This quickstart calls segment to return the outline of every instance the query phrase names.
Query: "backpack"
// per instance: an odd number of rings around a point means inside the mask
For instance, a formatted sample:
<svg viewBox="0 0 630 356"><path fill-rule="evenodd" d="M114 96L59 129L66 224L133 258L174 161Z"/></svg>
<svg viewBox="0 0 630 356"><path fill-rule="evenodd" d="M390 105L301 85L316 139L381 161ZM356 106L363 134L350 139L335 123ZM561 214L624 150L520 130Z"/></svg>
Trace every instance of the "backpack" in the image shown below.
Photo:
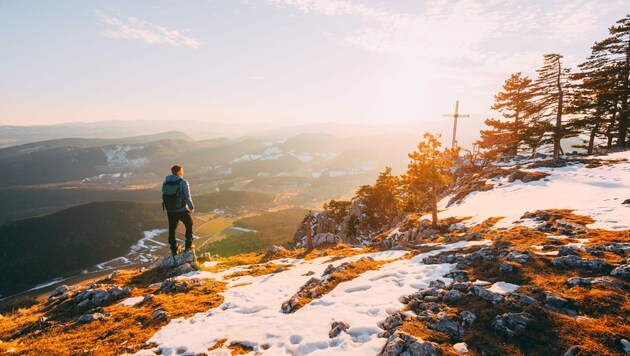
<svg viewBox="0 0 630 356"><path fill-rule="evenodd" d="M163 201L162 205L163 209L168 211L179 210L185 206L185 200L181 192L180 186L181 178L176 181L167 181L163 183L162 190L162 195Z"/></svg>

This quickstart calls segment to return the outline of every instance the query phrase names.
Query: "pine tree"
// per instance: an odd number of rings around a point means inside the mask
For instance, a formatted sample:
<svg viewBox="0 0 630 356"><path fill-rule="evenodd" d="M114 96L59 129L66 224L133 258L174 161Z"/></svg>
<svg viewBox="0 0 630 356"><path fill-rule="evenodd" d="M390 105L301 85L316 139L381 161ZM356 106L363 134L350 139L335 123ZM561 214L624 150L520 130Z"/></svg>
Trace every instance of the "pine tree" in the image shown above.
<svg viewBox="0 0 630 356"><path fill-rule="evenodd" d="M384 171L380 173L374 185L364 185L359 188L356 193L355 198L363 198L365 201L365 211L371 228L379 228L384 225L389 224L398 213L400 186L400 178L393 175L391 167L386 167Z"/></svg>
<svg viewBox="0 0 630 356"><path fill-rule="evenodd" d="M534 96L532 89L532 81L528 77L524 77L518 72L510 76L503 85L503 90L494 96L494 104L490 109L499 111L507 121L491 119L485 119L486 126L492 127L492 130L486 130L481 132L481 139L478 143L480 148L513 155L517 155L522 144L523 144L526 125L525 124L534 106L531 102Z"/></svg>
<svg viewBox="0 0 630 356"><path fill-rule="evenodd" d="M553 122L553 128L551 131L551 142L553 142L553 158L557 160L562 151L560 143L566 132L562 120L564 108L568 87L568 77L570 70L562 67L562 60L563 56L558 54L545 54L543 66L537 69L538 77L535 83L535 92L537 96L537 107L540 111L540 116L543 121Z"/></svg>
<svg viewBox="0 0 630 356"><path fill-rule="evenodd" d="M447 187L451 180L451 174L450 170L453 165L453 157L457 156L458 149L447 148L440 151L441 143L438 138L426 132L424 135L424 141L420 142L416 151L408 155L411 160L408 166L407 175L409 189L417 195L425 196L430 205L432 214L432 227L437 229L437 209L438 195L443 189Z"/></svg>
<svg viewBox="0 0 630 356"><path fill-rule="evenodd" d="M617 146L623 148L629 146L627 141L630 116L628 101L630 88L630 15L626 15L626 17L619 20L616 25L608 29L611 36L595 44L592 48L593 56L602 62L602 68L605 68L609 78L614 79L610 83L617 97L619 108L619 112L617 116Z"/></svg>

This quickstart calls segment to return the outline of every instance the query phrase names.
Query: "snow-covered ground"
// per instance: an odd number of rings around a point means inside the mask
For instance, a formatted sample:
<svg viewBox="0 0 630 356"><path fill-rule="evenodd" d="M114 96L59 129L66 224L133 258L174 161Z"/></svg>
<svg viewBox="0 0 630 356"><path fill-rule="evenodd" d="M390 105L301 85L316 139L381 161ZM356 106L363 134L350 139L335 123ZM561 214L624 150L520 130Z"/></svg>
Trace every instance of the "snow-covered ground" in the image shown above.
<svg viewBox="0 0 630 356"><path fill-rule="evenodd" d="M257 277L245 276L229 279L222 306L188 318L173 319L148 341L159 345L153 350L143 350L138 354L151 354L159 348L164 355L207 353L214 355L231 355L227 348L208 351L219 339L227 339L226 345L236 342L251 346L255 352L265 355L374 355L381 351L387 339L377 337L381 330L378 326L388 315L403 308L399 297L411 294L438 278L450 282L442 276L455 267L451 264L426 265L421 262L424 257L468 245L489 243L489 241L463 242L447 245L433 244L443 249L422 254L410 259L397 260L383 265L379 270L365 272L353 280L340 284L329 293L291 314L282 314L281 307L311 276L305 275L310 271L318 278L327 266L326 257L308 261L297 259L285 259L274 262L294 265L289 270ZM472 216L466 225L479 223L491 217L504 217L496 227L510 227L527 211L546 209L573 209L578 214L591 216L596 222L590 227L614 230L630 230L630 206L621 203L630 197L630 162L623 162L610 166L587 168L582 164L558 168L539 168L535 170L551 174L546 179L528 183L517 181L510 183L505 179L494 180L495 189L470 194L460 204L445 208L450 196L439 202L440 218ZM491 283L479 280L473 283L503 295L518 290L520 286L504 282ZM349 257L334 261L334 265L368 256L381 260L392 260L402 256L405 251L386 251L373 254ZM214 278L220 281L226 275L246 269L241 266L220 273L194 272L179 278ZM328 336L333 320L349 323L350 329L333 338ZM630 159L630 151L608 155L606 159ZM586 241L578 241L576 247ZM538 248L538 253L547 253Z"/></svg>
<svg viewBox="0 0 630 356"><path fill-rule="evenodd" d="M411 294L438 278L450 282L442 276L453 268L454 264L438 264L426 265L421 262L424 257L468 245L488 243L487 241L465 242L445 245L443 249L418 255L411 259L398 260L384 265L378 270L368 271L353 280L339 284L334 290L291 314L284 314L281 310L282 303L288 300L311 276L305 275L312 270L318 278L328 265L326 257L306 261L299 259L286 259L274 262L292 264L294 268L278 273L256 277L244 276L230 280L221 306L186 319L182 318L173 320L154 335L148 342L154 342L163 350L162 355L206 353L213 355L231 355L230 350L224 348L208 351L219 339L227 339L226 346L232 342L238 342L252 347L265 355L317 355L358 354L373 355L379 353L387 339L377 337L383 331L377 325L389 315L404 307L399 300L401 296ZM407 251L391 250L349 257L331 263L336 265L368 256L378 260L392 260L403 256ZM331 339L328 335L333 321L343 321L350 325L348 332ZM219 273L194 272L182 278L215 278L219 280L226 275L242 269L238 268ZM138 354L154 354L149 349Z"/></svg>
<svg viewBox="0 0 630 356"><path fill-rule="evenodd" d="M630 230L630 205L621 203L630 197L630 161L616 164L612 166L603 166L587 169L583 163L560 168L537 168L533 170L551 174L543 180L525 183L519 180L509 183L505 178L500 180L501 186L495 184L495 188L488 191L470 193L460 204L445 208L450 196L439 202L438 209L446 211L439 214L440 218L455 216L463 217L468 216L474 217L466 224L477 224L490 217L505 217L495 226L500 227L511 227L525 212L546 209L574 209L576 214L589 216L597 221L588 227L612 230ZM630 151L608 154L604 159L630 159Z"/></svg>

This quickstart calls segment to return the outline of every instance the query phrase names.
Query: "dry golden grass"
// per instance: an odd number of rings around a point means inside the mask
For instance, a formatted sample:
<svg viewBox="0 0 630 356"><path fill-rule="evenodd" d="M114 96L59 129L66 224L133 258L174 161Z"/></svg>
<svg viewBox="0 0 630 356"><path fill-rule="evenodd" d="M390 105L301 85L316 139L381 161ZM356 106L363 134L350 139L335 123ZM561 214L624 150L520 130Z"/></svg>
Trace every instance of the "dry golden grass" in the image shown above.
<svg viewBox="0 0 630 356"><path fill-rule="evenodd" d="M201 285L193 287L182 293L170 294L156 294L158 287L148 287L149 282L155 278L155 270L143 273L128 271L122 271L108 282L126 281L128 285L135 287L131 296L140 296L154 293L154 301L133 306L120 306L116 304L104 306L102 312L111 314L107 319L83 325L76 323L76 319L86 311L79 310L70 300L48 304L42 303L10 313L0 319L0 337L4 342L0 344L0 351L14 350L14 354L21 355L112 355L139 351L144 344L167 321L157 322L150 317L152 312L159 309L166 311L171 318L188 317L218 306L223 302L223 298L218 294L226 288L224 282L206 281ZM43 324L37 323L40 317L48 318L47 323Z"/></svg>
<svg viewBox="0 0 630 356"><path fill-rule="evenodd" d="M227 348L231 350L231 354L234 355L238 355L250 353L254 349L252 348L243 344L235 342L228 345ZM227 339L221 339L217 341L217 343L208 349L210 351L222 348L225 344L227 341Z"/></svg>

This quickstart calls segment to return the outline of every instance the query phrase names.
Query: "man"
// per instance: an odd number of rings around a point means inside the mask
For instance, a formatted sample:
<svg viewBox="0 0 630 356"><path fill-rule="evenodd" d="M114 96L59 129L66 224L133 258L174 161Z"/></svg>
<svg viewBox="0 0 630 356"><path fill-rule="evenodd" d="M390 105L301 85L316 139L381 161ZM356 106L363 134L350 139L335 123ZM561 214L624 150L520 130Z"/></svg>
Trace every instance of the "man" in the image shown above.
<svg viewBox="0 0 630 356"><path fill-rule="evenodd" d="M168 239L172 254L176 255L181 249L175 238L175 231L180 221L185 225L185 250L189 251L193 249L192 240L192 228L193 224L192 215L194 211L194 205L191 197L189 183L183 179L184 170L182 165L173 165L171 168L172 175L167 175L163 184L163 206L167 211L169 227L169 232Z"/></svg>

